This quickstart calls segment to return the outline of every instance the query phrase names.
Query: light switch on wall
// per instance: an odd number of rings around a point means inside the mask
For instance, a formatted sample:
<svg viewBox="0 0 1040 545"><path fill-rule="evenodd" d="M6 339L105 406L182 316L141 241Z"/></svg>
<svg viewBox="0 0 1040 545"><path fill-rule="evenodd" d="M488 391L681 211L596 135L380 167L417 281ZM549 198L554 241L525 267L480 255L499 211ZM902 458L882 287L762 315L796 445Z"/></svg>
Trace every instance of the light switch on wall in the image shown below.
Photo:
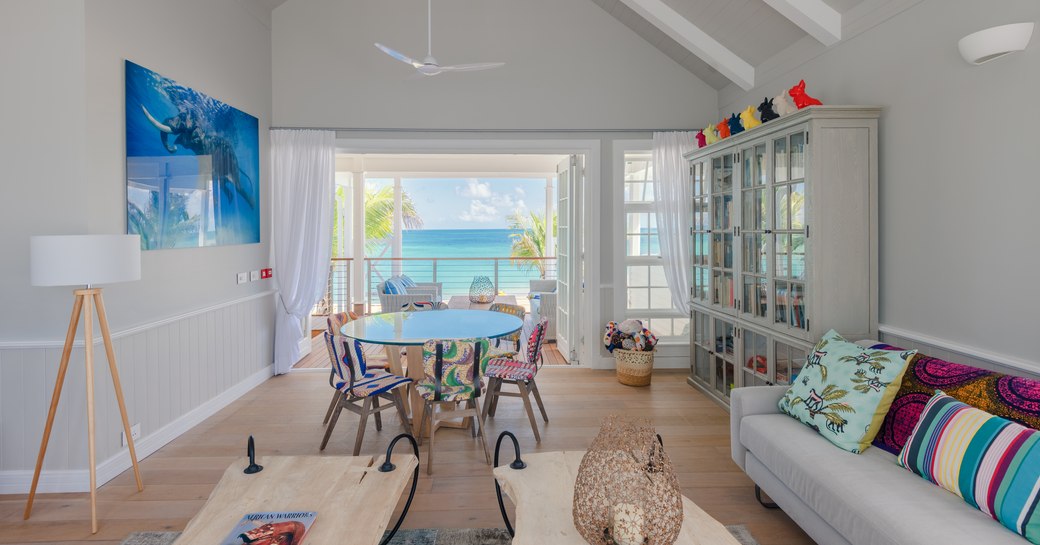
<svg viewBox="0 0 1040 545"><path fill-rule="evenodd" d="M250 272L250 281L258 281L260 278L260 270L254 270Z"/></svg>
<svg viewBox="0 0 1040 545"><path fill-rule="evenodd" d="M241 273L237 273L237 282L238 284L242 284L248 282L248 274L250 273L244 272L239 272Z"/></svg>

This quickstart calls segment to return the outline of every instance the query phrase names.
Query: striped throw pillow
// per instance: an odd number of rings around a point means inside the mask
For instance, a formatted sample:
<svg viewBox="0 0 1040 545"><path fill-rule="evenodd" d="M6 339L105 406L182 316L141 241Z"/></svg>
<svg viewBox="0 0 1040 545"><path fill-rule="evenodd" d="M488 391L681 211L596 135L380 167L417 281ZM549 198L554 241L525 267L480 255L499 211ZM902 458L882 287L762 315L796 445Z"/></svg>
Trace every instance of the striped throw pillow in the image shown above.
<svg viewBox="0 0 1040 545"><path fill-rule="evenodd" d="M961 497L970 505L988 514L1008 528L1036 544L1040 544L1040 513L1037 508L1040 500L1040 432L972 407L938 390L924 408L920 419L898 458L900 465Z"/></svg>

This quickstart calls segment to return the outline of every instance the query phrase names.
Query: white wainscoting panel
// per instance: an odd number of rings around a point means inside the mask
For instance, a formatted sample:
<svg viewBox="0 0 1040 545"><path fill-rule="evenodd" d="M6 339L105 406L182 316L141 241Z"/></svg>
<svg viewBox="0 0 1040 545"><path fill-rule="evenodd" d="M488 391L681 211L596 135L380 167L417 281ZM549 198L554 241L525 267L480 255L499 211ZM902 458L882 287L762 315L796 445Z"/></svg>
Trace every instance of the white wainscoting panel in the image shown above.
<svg viewBox="0 0 1040 545"><path fill-rule="evenodd" d="M113 343L131 425L141 424L141 436L136 446L140 458L145 457L271 376L273 357L273 300L270 291L113 334ZM48 341L33 347L24 342L13 346L0 346L0 494L28 492L61 355L61 344ZM88 490L84 351L81 345L73 350L41 477L40 491L49 492ZM103 344L95 340L96 445L99 486L130 466L128 451L121 444L122 426Z"/></svg>

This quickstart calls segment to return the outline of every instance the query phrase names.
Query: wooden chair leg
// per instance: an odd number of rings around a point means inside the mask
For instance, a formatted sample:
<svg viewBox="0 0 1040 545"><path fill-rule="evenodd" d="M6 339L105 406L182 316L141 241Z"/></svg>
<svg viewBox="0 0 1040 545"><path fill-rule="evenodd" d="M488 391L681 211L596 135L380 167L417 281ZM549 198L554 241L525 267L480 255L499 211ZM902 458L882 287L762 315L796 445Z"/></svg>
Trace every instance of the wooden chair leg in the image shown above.
<svg viewBox="0 0 1040 545"><path fill-rule="evenodd" d="M326 432L323 439L319 450L324 450L329 440L338 420L339 416L343 409L343 404L347 402L345 396L340 396L337 402L335 409L329 422L326 428Z"/></svg>
<svg viewBox="0 0 1040 545"><path fill-rule="evenodd" d="M485 432L484 421L480 416L480 413L475 403L473 407L474 415L474 427L479 426L477 433L479 435L486 459L486 463L490 465L492 463Z"/></svg>
<svg viewBox="0 0 1040 545"><path fill-rule="evenodd" d="M367 419L371 411L372 401L372 397L366 397L363 402L360 414L360 419L354 448L353 452L353 456L359 456L365 433L365 429L367 426Z"/></svg>
<svg viewBox="0 0 1040 545"><path fill-rule="evenodd" d="M499 379L493 378L489 378L488 388L485 393L485 401L484 401L481 413L481 422L483 423L486 419L488 415L489 409L493 401L497 396L495 385Z"/></svg>
<svg viewBox="0 0 1040 545"><path fill-rule="evenodd" d="M419 425L419 430L423 430L425 426L427 420L430 415L428 411L424 409L420 418ZM419 433L414 437L416 437L418 446L421 446L423 441L423 433Z"/></svg>
<svg viewBox="0 0 1040 545"><path fill-rule="evenodd" d="M533 378L530 382L530 388L534 396L536 402L542 415L544 422L548 423L549 421L547 414L536 383Z"/></svg>
<svg viewBox="0 0 1040 545"><path fill-rule="evenodd" d="M407 429L410 428L410 422L407 413L405 409L403 397L400 389L396 388L392 390L393 399L398 411L399 417L403 426Z"/></svg>
<svg viewBox="0 0 1040 545"><path fill-rule="evenodd" d="M489 413L489 416L494 417L496 413L499 400L499 394L501 391L503 383L501 379L496 379L493 402L492 402Z"/></svg>
<svg viewBox="0 0 1040 545"><path fill-rule="evenodd" d="M323 425L327 425L329 422L333 412L335 409L340 399L343 395L341 391L337 390L333 394L332 400L331 400L326 414L323 421Z"/></svg>
<svg viewBox="0 0 1040 545"><path fill-rule="evenodd" d="M516 383L520 392L523 403L532 427L536 442L540 442L540 436L530 399L529 392L524 382L522 381L517 381Z"/></svg>
<svg viewBox="0 0 1040 545"><path fill-rule="evenodd" d="M436 417L433 404L427 401L425 404L425 413L423 419L425 423L427 413L429 415L430 425L430 431L427 462L427 474L432 475L433 460L434 442L437 425Z"/></svg>
<svg viewBox="0 0 1040 545"><path fill-rule="evenodd" d="M373 408L373 414L375 421L377 433L382 430L381 414L379 410L380 406L378 396L372 396Z"/></svg>

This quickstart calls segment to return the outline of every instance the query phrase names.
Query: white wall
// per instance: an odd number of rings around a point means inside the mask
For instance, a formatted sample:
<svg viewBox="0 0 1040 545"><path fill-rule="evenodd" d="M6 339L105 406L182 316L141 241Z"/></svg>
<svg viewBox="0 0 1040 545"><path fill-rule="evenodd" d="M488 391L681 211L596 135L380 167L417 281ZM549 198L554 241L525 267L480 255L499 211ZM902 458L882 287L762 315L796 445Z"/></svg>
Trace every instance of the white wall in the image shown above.
<svg viewBox="0 0 1040 545"><path fill-rule="evenodd" d="M205 414L213 412L269 373L272 360L273 302L268 281L235 285L235 272L261 268L269 263L270 201L268 133L271 111L270 29L237 0L115 0L67 1L11 0L0 4L0 70L6 77L0 92L5 130L0 133L0 188L0 225L3 229L0 294L4 309L0 321L0 493L27 488L25 472L31 470L43 425L72 299L70 288L35 288L28 285L28 237L35 234L125 233L124 59L131 60L259 117L261 154L261 243L227 247L143 252L141 281L107 287L105 293L132 422L141 422L145 450L156 448ZM45 490L83 489L86 460L81 348L77 346L48 461ZM98 349L98 457L110 478L122 465L118 417L102 352Z"/></svg>
<svg viewBox="0 0 1040 545"><path fill-rule="evenodd" d="M1024 21L1040 22L1040 5L1030 0L1010 0L996 4L966 0L927 0L747 93L729 87L720 93L720 115L772 97L804 77L809 93L830 104L878 104L885 108L880 124L880 319L885 326L899 329L904 337L922 335L967 346L991 360L1039 366L1035 345L1040 297L1036 276L1040 270L1039 215L1040 187L1035 162L1040 143L1036 127L1040 114L1040 39L1036 35L1027 51L977 67L964 63L957 50L957 40L971 32L999 24Z"/></svg>
<svg viewBox="0 0 1040 545"><path fill-rule="evenodd" d="M686 128L704 125L714 114L716 92L589 0L524 0L438 1L433 4L433 50L441 64L493 61L506 61L506 67L484 72L445 74L430 78L414 76L414 69L381 53L372 43L380 42L421 60L426 52L426 3L419 0L290 0L273 12L274 124L278 126L357 128L582 129L623 128Z"/></svg>

